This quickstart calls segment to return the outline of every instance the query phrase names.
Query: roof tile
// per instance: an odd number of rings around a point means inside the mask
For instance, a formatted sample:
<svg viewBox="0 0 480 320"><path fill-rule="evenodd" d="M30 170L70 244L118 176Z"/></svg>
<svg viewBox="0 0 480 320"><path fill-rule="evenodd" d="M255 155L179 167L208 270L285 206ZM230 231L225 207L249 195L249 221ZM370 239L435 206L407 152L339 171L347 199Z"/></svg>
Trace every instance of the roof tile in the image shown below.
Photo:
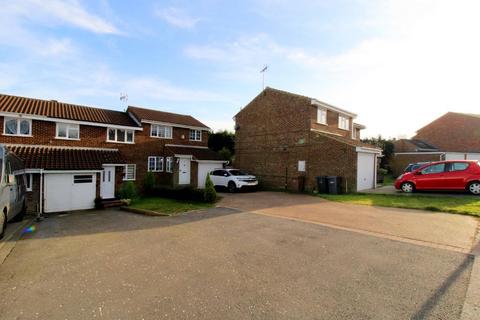
<svg viewBox="0 0 480 320"><path fill-rule="evenodd" d="M133 113L140 121L144 120L151 121L166 122L164 123L178 124L186 126L198 127L208 129L210 128L196 119L189 115L185 115L154 110L150 109L141 108L133 106L129 106L127 111Z"/></svg>

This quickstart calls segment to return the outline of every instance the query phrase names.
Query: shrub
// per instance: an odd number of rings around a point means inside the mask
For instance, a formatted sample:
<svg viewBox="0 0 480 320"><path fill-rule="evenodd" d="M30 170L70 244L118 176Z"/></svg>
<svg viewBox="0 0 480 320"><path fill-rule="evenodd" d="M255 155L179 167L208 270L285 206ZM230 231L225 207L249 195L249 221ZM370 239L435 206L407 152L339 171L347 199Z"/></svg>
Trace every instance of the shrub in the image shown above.
<svg viewBox="0 0 480 320"><path fill-rule="evenodd" d="M152 195L156 182L155 176L153 172L147 172L144 182L144 192L148 195Z"/></svg>
<svg viewBox="0 0 480 320"><path fill-rule="evenodd" d="M216 196L216 191L210 177L210 175L207 175L205 184L204 195L204 201L208 203L212 203L215 202L217 195Z"/></svg>
<svg viewBox="0 0 480 320"><path fill-rule="evenodd" d="M203 202L204 200L203 194L203 190L195 189L191 187L178 188L174 189L175 188L156 186L153 191L153 195L156 196L173 199L178 200L187 200Z"/></svg>
<svg viewBox="0 0 480 320"><path fill-rule="evenodd" d="M127 182L123 182L120 188L119 195L121 199L135 199L139 196L138 195L136 187L132 181L125 181Z"/></svg>
<svg viewBox="0 0 480 320"><path fill-rule="evenodd" d="M380 175L385 175L383 176L387 175L388 171L387 169L382 168L378 168L377 173Z"/></svg>
<svg viewBox="0 0 480 320"><path fill-rule="evenodd" d="M222 158L224 160L231 162L232 158L232 152L228 149L224 147L218 152L219 154Z"/></svg>

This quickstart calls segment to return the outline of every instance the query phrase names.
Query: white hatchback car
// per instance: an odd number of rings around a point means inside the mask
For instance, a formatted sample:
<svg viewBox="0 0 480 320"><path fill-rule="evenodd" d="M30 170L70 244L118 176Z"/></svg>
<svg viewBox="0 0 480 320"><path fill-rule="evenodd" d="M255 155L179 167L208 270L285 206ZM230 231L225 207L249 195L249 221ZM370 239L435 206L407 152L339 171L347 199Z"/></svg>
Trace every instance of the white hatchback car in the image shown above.
<svg viewBox="0 0 480 320"><path fill-rule="evenodd" d="M258 185L258 181L256 177L247 173L247 172L237 169L218 169L210 172L210 177L215 187L224 187L228 188L229 192L234 192L238 189L247 188L253 188Z"/></svg>

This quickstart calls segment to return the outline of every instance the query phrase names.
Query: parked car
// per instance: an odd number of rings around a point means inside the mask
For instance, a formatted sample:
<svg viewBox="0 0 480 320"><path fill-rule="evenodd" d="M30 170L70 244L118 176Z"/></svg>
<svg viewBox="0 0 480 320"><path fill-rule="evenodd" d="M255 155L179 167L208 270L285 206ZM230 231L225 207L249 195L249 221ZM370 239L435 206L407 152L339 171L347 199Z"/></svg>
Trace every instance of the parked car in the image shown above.
<svg viewBox="0 0 480 320"><path fill-rule="evenodd" d="M215 187L224 187L228 188L229 192L234 192L240 189L249 188L253 188L258 185L258 181L256 177L252 175L245 171L237 169L218 169L210 172L210 177Z"/></svg>
<svg viewBox="0 0 480 320"><path fill-rule="evenodd" d="M26 210L26 185L24 168L23 163L20 159L13 154L7 151L4 146L0 146L0 227L0 239L3 238L7 226L7 222L12 221L21 221Z"/></svg>
<svg viewBox="0 0 480 320"><path fill-rule="evenodd" d="M395 182L395 188L401 190L406 193L410 193L419 190L465 190L476 195L480 195L480 165L478 161L468 160L452 160L448 161L433 162L425 165L411 172L405 173L399 176Z"/></svg>
<svg viewBox="0 0 480 320"><path fill-rule="evenodd" d="M404 173L409 172L411 172L421 167L430 163L432 162L415 162L417 163L412 163L408 164L408 166L404 169Z"/></svg>

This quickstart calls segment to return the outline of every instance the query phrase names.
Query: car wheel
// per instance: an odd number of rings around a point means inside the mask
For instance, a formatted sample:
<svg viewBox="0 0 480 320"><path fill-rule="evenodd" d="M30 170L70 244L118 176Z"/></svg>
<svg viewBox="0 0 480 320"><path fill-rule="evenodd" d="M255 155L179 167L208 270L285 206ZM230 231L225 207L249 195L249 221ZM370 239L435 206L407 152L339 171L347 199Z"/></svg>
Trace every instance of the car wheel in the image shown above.
<svg viewBox="0 0 480 320"><path fill-rule="evenodd" d="M468 191L473 194L476 195L480 195L480 182L473 182L468 185Z"/></svg>
<svg viewBox="0 0 480 320"><path fill-rule="evenodd" d="M2 239L4 235L7 224L7 218L5 213L4 212L0 214L0 239Z"/></svg>
<svg viewBox="0 0 480 320"><path fill-rule="evenodd" d="M406 182L401 185L401 190L405 193L411 193L415 191L415 185L414 187L413 183L409 182Z"/></svg>
<svg viewBox="0 0 480 320"><path fill-rule="evenodd" d="M228 184L228 190L231 194L232 193L236 192L237 189L236 184L232 181L231 180Z"/></svg>

